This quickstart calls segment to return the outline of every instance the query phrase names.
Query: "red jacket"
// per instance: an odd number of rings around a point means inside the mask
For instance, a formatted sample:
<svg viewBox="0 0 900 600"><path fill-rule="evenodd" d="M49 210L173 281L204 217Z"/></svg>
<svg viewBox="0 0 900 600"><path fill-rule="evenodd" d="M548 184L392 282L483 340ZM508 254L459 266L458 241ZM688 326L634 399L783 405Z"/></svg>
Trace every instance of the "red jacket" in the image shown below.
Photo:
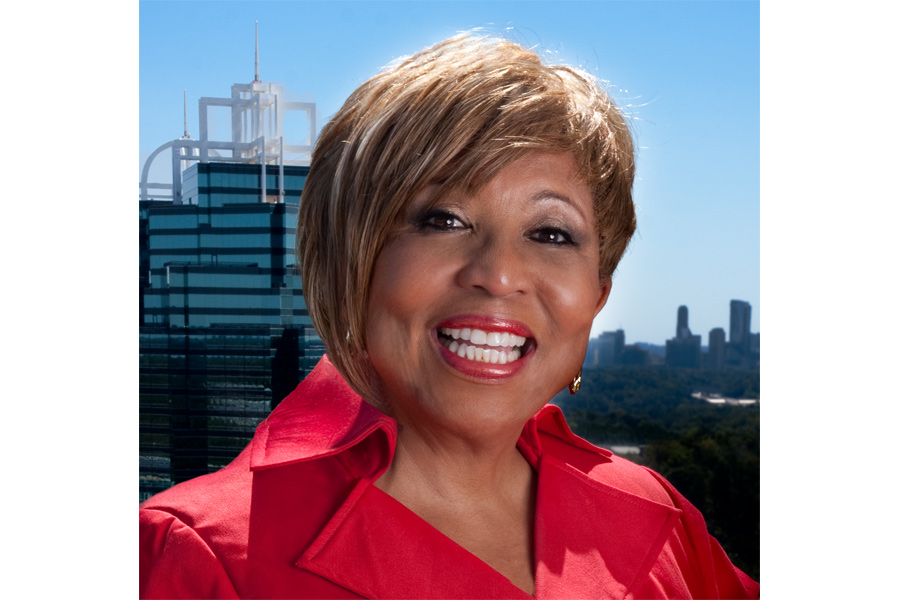
<svg viewBox="0 0 900 600"><path fill-rule="evenodd" d="M140 596L150 598L529 598L518 587L372 484L390 463L396 443L396 422L370 406L351 390L325 357L314 370L260 425L250 445L227 468L176 486L149 499L140 508ZM657 474L595 447L570 432L558 407L547 405L525 426L517 446L538 473L534 545L536 598L758 598L759 585L733 566L717 542L709 536L701 514Z"/></svg>

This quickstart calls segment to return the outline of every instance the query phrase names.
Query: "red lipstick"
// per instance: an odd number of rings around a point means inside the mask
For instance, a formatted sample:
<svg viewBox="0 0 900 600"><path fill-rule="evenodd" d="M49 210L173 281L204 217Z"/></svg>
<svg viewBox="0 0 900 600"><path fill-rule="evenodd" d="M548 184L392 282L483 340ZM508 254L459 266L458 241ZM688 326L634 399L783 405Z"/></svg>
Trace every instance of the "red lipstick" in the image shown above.
<svg viewBox="0 0 900 600"><path fill-rule="evenodd" d="M508 319L476 315L460 315L446 319L438 324L437 329L441 328L460 329L464 328L479 329L486 331L509 332L527 338L533 338L533 334L529 328L523 323Z"/></svg>
<svg viewBox="0 0 900 600"><path fill-rule="evenodd" d="M476 315L459 315L447 319L439 323L432 333L435 346L446 363L454 369L464 374L477 379L497 381L511 377L520 372L530 358L533 350L536 346L532 331L523 323L508 319ZM509 333L526 338L525 346L521 347L522 356L514 361L503 364L477 361L461 357L441 344L438 338L438 331L443 328L454 329L478 329L486 332ZM486 347L482 344L475 347Z"/></svg>

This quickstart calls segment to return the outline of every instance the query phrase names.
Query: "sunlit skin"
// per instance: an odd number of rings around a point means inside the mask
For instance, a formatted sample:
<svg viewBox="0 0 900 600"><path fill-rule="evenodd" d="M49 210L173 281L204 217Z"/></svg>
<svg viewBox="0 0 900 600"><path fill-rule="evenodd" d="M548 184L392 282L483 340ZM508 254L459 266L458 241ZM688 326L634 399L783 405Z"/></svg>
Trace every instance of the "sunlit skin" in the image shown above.
<svg viewBox="0 0 900 600"><path fill-rule="evenodd" d="M514 162L474 194L455 194L432 205L437 189L434 185L412 200L404 218L379 255L373 273L367 319L366 350L379 379L383 409L399 421L398 445L392 465L375 484L530 594L534 592L533 535L535 474L515 446L524 424L580 370L592 322L607 300L611 283L599 280L599 245L589 188L578 178L574 159L569 155L533 152ZM485 330L512 331L527 337L522 357L505 365L492 365L457 357L445 347L451 341L439 333L439 327L474 325Z"/></svg>

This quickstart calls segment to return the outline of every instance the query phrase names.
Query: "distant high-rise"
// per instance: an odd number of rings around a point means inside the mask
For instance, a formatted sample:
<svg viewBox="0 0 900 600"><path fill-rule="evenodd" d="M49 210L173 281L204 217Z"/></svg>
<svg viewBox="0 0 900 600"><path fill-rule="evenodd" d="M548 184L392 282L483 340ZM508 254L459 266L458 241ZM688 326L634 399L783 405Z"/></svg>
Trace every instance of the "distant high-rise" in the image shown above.
<svg viewBox="0 0 900 600"><path fill-rule="evenodd" d="M715 369L720 369L725 365L726 347L726 340L724 328L715 328L709 331L707 359L707 367Z"/></svg>
<svg viewBox="0 0 900 600"><path fill-rule="evenodd" d="M600 366L610 366L619 364L624 347L625 337L624 331L620 329L615 331L607 331L602 333L599 337L592 340L593 344L588 344L593 347L595 360L594 364Z"/></svg>
<svg viewBox="0 0 900 600"><path fill-rule="evenodd" d="M759 369L760 354L759 349L759 343L760 333L750 333L751 307L749 303L741 300L732 300L730 307L730 321L729 340L726 345L725 366L743 369Z"/></svg>
<svg viewBox="0 0 900 600"><path fill-rule="evenodd" d="M751 333L749 336L750 341L749 344L749 349L751 353L760 354L760 333Z"/></svg>
<svg viewBox="0 0 900 600"><path fill-rule="evenodd" d="M748 302L740 300L731 300L730 307L730 319L729 342L732 346L743 352L749 351L750 337L751 306Z"/></svg>
<svg viewBox="0 0 900 600"><path fill-rule="evenodd" d="M235 457L251 439L256 426L311 369L324 351L307 313L300 277L295 271L294 246L300 194L306 177L314 132L315 108L310 102L289 102L282 86L258 81L258 76L249 84L234 84L231 98L200 98L200 140L191 139L186 122L184 136L157 149L145 163L140 188L140 492L141 500L178 482L221 468ZM207 123L209 106L231 111L231 134L215 140ZM150 183L151 164L164 150L171 150L172 183ZM289 140L283 128L287 110L306 114L305 140Z"/></svg>
<svg viewBox="0 0 900 600"><path fill-rule="evenodd" d="M699 335L692 335L688 323L688 308L682 305L678 307L677 315L676 336L666 341L666 365L673 367L700 367L701 357L701 339Z"/></svg>
<svg viewBox="0 0 900 600"><path fill-rule="evenodd" d="M606 331L597 337L589 340L588 347L584 363L584 367L607 367L623 365L644 365L649 363L650 359L646 351L637 346L625 344L625 332L621 329L614 331Z"/></svg>
<svg viewBox="0 0 900 600"><path fill-rule="evenodd" d="M691 334L688 324L688 307L683 305L678 308L677 316L676 337L680 338L692 335Z"/></svg>

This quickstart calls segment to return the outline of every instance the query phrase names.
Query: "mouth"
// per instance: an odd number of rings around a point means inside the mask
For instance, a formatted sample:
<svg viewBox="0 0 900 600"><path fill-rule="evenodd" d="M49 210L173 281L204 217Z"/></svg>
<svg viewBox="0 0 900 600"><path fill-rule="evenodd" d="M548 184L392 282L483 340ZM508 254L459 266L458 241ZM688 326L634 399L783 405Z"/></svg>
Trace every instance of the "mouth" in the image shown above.
<svg viewBox="0 0 900 600"><path fill-rule="evenodd" d="M434 332L436 340L441 349L441 353L450 366L468 375L481 379L502 379L518 373L538 345L529 327L520 322L497 318L472 315L451 318L439 324Z"/></svg>
<svg viewBox="0 0 900 600"><path fill-rule="evenodd" d="M528 344L533 345L533 339L506 331L496 331L473 328L455 328L443 327L438 329L438 340L440 344L461 358L476 362L505 365L520 359L528 350Z"/></svg>

